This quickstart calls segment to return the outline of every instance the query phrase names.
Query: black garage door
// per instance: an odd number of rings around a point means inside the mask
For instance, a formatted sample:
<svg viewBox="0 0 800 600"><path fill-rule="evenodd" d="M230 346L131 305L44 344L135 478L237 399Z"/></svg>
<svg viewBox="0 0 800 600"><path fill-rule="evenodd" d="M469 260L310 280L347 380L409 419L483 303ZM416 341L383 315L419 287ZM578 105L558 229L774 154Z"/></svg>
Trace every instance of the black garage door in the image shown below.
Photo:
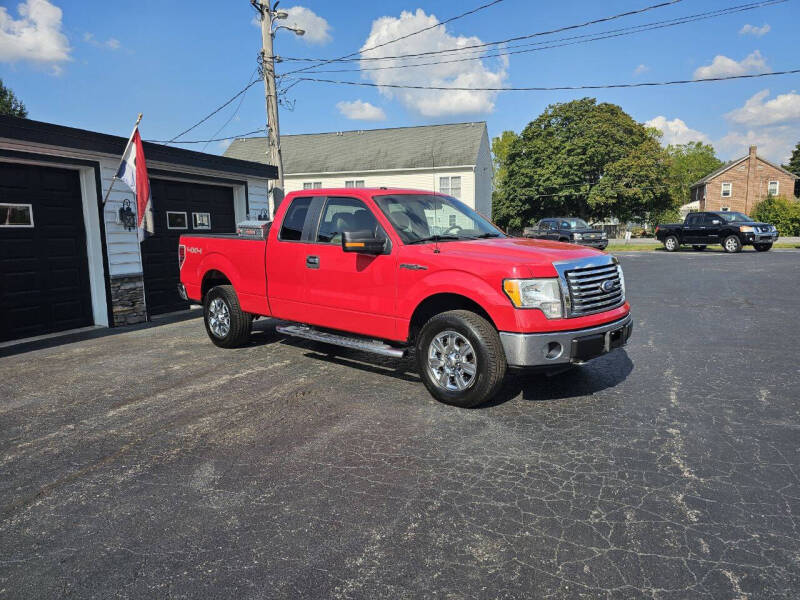
<svg viewBox="0 0 800 600"><path fill-rule="evenodd" d="M0 342L85 326L93 324L84 222L79 175L75 170L7 163L0 163Z"/></svg>
<svg viewBox="0 0 800 600"><path fill-rule="evenodd" d="M154 210L155 234L142 243L142 254L147 306L149 315L166 313L188 308L188 303L180 299L176 291L179 278L177 251L180 235L187 233L235 233L235 224L233 188L168 180L151 179L151 192Z"/></svg>

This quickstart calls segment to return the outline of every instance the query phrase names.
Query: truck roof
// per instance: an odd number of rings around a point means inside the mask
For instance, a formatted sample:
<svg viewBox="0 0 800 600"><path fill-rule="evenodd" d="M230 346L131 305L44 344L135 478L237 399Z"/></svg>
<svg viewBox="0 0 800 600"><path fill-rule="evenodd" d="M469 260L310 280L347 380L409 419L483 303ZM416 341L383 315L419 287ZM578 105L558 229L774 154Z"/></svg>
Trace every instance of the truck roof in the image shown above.
<svg viewBox="0 0 800 600"><path fill-rule="evenodd" d="M428 190L408 188L372 187L367 187L349 188L341 187L339 188L320 188L304 190L297 190L289 193L296 195L300 194L305 195L324 195L334 193L348 193L346 194L361 193L371 195L381 194L385 195L394 194L398 195L409 194L447 195L439 192Z"/></svg>

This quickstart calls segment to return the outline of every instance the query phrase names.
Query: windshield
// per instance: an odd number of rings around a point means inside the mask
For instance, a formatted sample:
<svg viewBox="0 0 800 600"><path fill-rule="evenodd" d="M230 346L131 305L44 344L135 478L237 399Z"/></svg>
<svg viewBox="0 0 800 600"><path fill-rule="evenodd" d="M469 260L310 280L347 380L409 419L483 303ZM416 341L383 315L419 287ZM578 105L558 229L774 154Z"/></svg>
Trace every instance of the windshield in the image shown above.
<svg viewBox="0 0 800 600"><path fill-rule="evenodd" d="M749 216L739 212L731 212L725 211L725 212L717 213L728 222L754 222Z"/></svg>
<svg viewBox="0 0 800 600"><path fill-rule="evenodd" d="M561 224L561 228L566 229L588 229L589 225L583 220L578 218L571 218L562 220Z"/></svg>
<svg viewBox="0 0 800 600"><path fill-rule="evenodd" d="M506 237L502 232L480 215L453 197L428 194L375 195L374 199L405 244L410 243L477 239L493 237Z"/></svg>

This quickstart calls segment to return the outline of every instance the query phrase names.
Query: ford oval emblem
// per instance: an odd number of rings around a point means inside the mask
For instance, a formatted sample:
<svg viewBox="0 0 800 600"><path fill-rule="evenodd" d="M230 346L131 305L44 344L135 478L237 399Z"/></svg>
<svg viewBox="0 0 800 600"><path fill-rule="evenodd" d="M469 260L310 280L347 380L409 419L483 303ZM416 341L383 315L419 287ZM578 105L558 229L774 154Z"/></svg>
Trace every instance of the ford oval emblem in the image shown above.
<svg viewBox="0 0 800 600"><path fill-rule="evenodd" d="M615 283L613 280L605 280L601 285L601 289L605 292L611 292L614 287Z"/></svg>

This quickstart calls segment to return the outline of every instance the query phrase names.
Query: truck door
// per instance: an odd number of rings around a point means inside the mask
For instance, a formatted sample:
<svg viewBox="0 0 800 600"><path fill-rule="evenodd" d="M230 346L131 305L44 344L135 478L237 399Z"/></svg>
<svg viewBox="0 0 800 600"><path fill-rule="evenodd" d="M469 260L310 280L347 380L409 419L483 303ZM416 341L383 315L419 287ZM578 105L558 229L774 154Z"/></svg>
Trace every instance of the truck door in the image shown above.
<svg viewBox="0 0 800 600"><path fill-rule="evenodd" d="M314 256L313 264L306 265L306 293L312 309L313 324L383 338L392 338L395 332L396 275L396 258L393 253L378 256L346 252L342 251L342 235L344 231L374 230L377 236L387 238L387 248L391 248L391 242L369 207L361 200L350 197L328 197L321 215L314 245L309 246L309 253Z"/></svg>
<svg viewBox="0 0 800 600"><path fill-rule="evenodd" d="M313 254L314 246L311 239L311 234L325 197L295 197L287 209L280 224L276 223L273 229L279 227L276 234L271 231L266 257L267 289L272 316L288 320L304 322L308 312L308 301L306 289L307 256Z"/></svg>
<svg viewBox="0 0 800 600"><path fill-rule="evenodd" d="M704 226L703 232L704 238L703 244L717 244L721 243L720 236L720 232L722 221L718 215L710 213L703 214Z"/></svg>
<svg viewBox="0 0 800 600"><path fill-rule="evenodd" d="M703 244L702 240L705 236L703 218L702 214L695 213L687 216L683 228L683 242L690 244Z"/></svg>

